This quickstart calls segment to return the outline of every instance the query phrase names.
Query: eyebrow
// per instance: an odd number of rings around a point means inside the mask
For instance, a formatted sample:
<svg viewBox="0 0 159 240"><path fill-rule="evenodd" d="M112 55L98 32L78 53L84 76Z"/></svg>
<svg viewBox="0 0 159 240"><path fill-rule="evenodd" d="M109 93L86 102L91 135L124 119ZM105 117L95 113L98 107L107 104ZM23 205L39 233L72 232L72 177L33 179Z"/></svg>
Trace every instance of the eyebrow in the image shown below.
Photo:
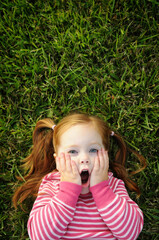
<svg viewBox="0 0 159 240"><path fill-rule="evenodd" d="M96 142L93 142L89 145L97 145L101 146L102 145Z"/></svg>
<svg viewBox="0 0 159 240"><path fill-rule="evenodd" d="M66 146L65 149L69 148L78 147L78 145L68 145L70 146Z"/></svg>
<svg viewBox="0 0 159 240"><path fill-rule="evenodd" d="M65 149L69 148L78 147L80 146L76 145L68 145L70 146L66 146ZM97 145L101 147L101 144L94 142L93 142L89 145Z"/></svg>

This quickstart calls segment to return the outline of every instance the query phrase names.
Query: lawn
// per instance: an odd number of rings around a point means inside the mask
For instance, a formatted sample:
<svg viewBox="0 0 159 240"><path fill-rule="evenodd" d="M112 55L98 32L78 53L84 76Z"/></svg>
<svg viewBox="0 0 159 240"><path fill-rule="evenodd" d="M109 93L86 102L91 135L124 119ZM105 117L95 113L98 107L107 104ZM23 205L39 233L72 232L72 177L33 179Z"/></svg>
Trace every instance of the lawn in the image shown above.
<svg viewBox="0 0 159 240"><path fill-rule="evenodd" d="M157 0L131 0L127 1L121 0L117 1L113 0L90 0L86 1L72 0L47 0L43 1L39 0L2 0L0 6L1 15L0 20L0 147L1 166L0 177L0 239L15 239L19 240L28 239L26 226L31 202L25 204L24 208L29 210L24 213L21 209L15 210L12 205L11 200L15 188L16 176L23 174L20 163L30 152L32 144L32 133L37 120L47 117L52 117L56 123L64 116L73 111L85 112L102 117L112 128L123 136L129 147L139 151L147 160L148 167L142 172L137 174L133 177L140 187L142 192L141 196L137 201L134 194L130 193L131 197L137 202L144 213L144 228L138 239L147 240L159 240L159 190L158 186L159 180L159 165L158 161L159 147L157 136L159 111L158 112L159 90L159 4ZM139 164L129 155L127 167L137 169Z"/></svg>

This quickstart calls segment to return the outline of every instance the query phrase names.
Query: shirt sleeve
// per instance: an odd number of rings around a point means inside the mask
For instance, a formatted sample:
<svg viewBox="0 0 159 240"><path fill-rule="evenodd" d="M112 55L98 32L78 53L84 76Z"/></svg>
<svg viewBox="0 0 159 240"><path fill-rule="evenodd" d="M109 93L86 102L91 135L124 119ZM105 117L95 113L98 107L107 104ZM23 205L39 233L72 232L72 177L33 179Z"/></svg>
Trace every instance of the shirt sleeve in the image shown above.
<svg viewBox="0 0 159 240"><path fill-rule="evenodd" d="M65 233L67 229L68 224L72 221L74 214L77 200L81 191L81 186L73 183L64 182L60 182L60 189L61 190L57 191L57 185L52 181L47 180L44 178L39 191L38 196L34 204L28 220L28 224L27 224L29 236L31 240L37 240L60 239Z"/></svg>
<svg viewBox="0 0 159 240"><path fill-rule="evenodd" d="M142 212L136 203L132 200L130 198L127 192L123 181L118 179L117 179L113 182L113 186L111 188L108 181L104 181L90 188L91 191L95 202L99 212L102 218L112 233L117 239L128 240L136 240L143 227L143 214Z"/></svg>

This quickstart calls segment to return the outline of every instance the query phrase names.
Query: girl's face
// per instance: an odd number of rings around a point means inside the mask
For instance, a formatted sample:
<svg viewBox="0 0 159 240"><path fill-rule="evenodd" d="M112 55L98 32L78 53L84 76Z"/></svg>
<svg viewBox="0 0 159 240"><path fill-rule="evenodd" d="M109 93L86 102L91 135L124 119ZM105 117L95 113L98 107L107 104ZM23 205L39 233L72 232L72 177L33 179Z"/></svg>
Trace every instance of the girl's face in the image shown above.
<svg viewBox="0 0 159 240"><path fill-rule="evenodd" d="M60 153L67 153L71 156L71 160L75 161L80 175L83 170L88 170L89 174L90 175L92 171L94 164L95 157L97 156L97 152L102 148L104 148L101 137L97 130L95 129L91 123L87 124L80 124L73 126L61 135L60 140L60 144L57 148L57 156L60 156ZM83 183L82 186L88 188L88 183L86 184Z"/></svg>

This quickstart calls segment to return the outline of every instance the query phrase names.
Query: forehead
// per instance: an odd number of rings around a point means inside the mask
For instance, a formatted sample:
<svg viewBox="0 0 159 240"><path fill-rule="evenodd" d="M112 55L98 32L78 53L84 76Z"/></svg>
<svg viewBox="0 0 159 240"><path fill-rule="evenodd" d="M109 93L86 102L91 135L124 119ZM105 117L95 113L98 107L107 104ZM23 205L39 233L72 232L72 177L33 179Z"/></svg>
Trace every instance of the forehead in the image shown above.
<svg viewBox="0 0 159 240"><path fill-rule="evenodd" d="M68 144L66 145L76 144L74 145L82 144L90 142L96 142L100 144L102 144L102 139L99 133L95 127L94 128L93 124L89 123L90 124L79 124L71 127L62 134L60 138L60 145L63 145Z"/></svg>

